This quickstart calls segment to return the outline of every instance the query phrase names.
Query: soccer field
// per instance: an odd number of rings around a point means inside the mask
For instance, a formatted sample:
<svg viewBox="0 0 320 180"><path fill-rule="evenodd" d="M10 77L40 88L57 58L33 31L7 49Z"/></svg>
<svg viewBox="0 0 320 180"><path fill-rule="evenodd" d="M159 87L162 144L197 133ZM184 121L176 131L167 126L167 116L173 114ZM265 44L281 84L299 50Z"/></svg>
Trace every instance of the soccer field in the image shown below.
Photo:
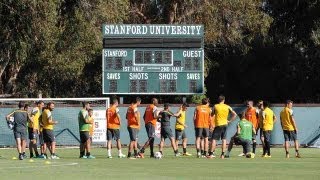
<svg viewBox="0 0 320 180"><path fill-rule="evenodd" d="M300 159L293 158L293 149L291 149L291 159L284 159L284 150L281 148L272 148L272 158L262 158L257 155L255 159L249 159L241 157L237 157L241 150L240 148L235 148L231 154L231 158L225 159L213 158L215 159L197 158L195 156L187 157L174 157L171 149L166 148L164 156L161 160L152 159L148 158L131 160L126 158L120 159L116 157L116 149L113 150L114 159L106 159L106 148L96 148L92 150L92 154L96 156L96 159L78 159L78 149L58 149L57 152L61 158L60 160L52 160L34 159L34 162L30 162L29 159L21 160L14 160L11 158L17 155L15 149L0 149L0 169L1 179L56 179L60 180L67 179L72 179L76 180L83 179L175 179L287 179L320 179L320 149L305 148L300 150L300 154L304 157ZM189 148L189 152L194 152L194 149Z"/></svg>

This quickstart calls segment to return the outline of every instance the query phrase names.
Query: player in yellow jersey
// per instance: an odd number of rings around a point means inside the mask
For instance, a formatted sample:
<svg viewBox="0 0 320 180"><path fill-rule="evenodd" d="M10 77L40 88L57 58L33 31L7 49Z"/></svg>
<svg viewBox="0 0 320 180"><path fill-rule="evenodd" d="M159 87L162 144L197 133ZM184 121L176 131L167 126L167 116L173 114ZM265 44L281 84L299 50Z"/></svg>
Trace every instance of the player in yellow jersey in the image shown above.
<svg viewBox="0 0 320 180"><path fill-rule="evenodd" d="M293 104L293 101L289 100L288 99L284 108L280 113L280 118L281 124L283 131L285 142L285 144L286 158L289 158L289 143L290 141L294 141L296 154L296 157L299 158L301 157L299 153L299 143L297 137L297 127L296 122L295 122L292 108Z"/></svg>
<svg viewBox="0 0 320 180"><path fill-rule="evenodd" d="M191 156L191 154L187 152L186 148L187 144L187 139L185 131L185 127L186 129L187 127L185 120L186 122L186 111L188 106L190 106L186 103L183 103L176 114L178 116L176 120L175 129L175 135L176 145L176 149L178 149L178 146L179 140L182 140L183 151L183 155L186 156Z"/></svg>
<svg viewBox="0 0 320 180"><path fill-rule="evenodd" d="M52 111L53 111L55 106L53 102L49 102L47 105L47 108L43 111L42 115L43 131L43 135L44 141L51 154L51 159L60 159L55 153L56 144L55 137L53 131L54 127L58 122L53 120Z"/></svg>
<svg viewBox="0 0 320 180"><path fill-rule="evenodd" d="M92 139L94 131L94 122L93 113L93 109L89 109L88 112L89 117L89 121L92 122L90 125L89 135L90 139L90 144L92 144Z"/></svg>
<svg viewBox="0 0 320 180"><path fill-rule="evenodd" d="M43 106L44 108L44 102L42 101L38 101L34 104L37 105L32 109L31 113L31 117L29 122L28 124L28 128L29 140L30 140L29 144L30 158L37 157L39 157L39 154L37 148L37 140L39 136L39 118L42 112L41 113ZM35 152L35 157L34 155Z"/></svg>
<svg viewBox="0 0 320 180"><path fill-rule="evenodd" d="M273 129L275 121L276 121L276 116L275 116L273 111L269 108L269 102L265 101L263 103L262 120L262 125L264 140L263 157L271 157L270 149L271 145L271 133Z"/></svg>
<svg viewBox="0 0 320 180"><path fill-rule="evenodd" d="M211 151L210 152L208 158L212 158L215 157L214 153L216 146L216 141L220 140L221 138L222 142L222 149L221 156L220 156L223 160L224 156L224 153L226 149L226 145L227 129L228 124L235 119L237 115L235 111L229 106L225 104L225 97L221 95L221 96L218 97L218 104L214 105L213 110L213 127ZM230 120L228 120L229 114L230 112L232 115Z"/></svg>

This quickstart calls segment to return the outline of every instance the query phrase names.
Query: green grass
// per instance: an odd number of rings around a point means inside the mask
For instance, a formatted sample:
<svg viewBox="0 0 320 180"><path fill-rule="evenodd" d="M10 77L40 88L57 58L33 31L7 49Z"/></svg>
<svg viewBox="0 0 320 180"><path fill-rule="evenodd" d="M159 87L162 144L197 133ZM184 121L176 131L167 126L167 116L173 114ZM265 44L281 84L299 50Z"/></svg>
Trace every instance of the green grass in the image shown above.
<svg viewBox="0 0 320 180"><path fill-rule="evenodd" d="M302 179L307 180L320 178L320 149L299 149L303 158L299 159L294 158L293 148L291 150L292 159L284 159L284 150L281 148L272 148L272 158L267 159L259 157L252 159L248 159L236 156L240 153L241 148L235 148L232 153L230 159L221 159L217 158L211 159L191 157L174 157L171 149L167 148L163 159L159 160L147 158L143 159L130 160L126 158L120 159L116 158L116 149L113 150L114 159L106 159L106 149L102 148L94 148L91 153L98 159L78 159L78 149L58 149L57 152L61 158L60 160L50 160L51 164L45 164L45 160L37 159L33 162L29 162L29 159L21 161L11 159L17 155L15 149L0 149L0 179L54 179L58 180L69 179L77 180L84 179L150 179L154 180L159 179L286 179ZM189 148L189 152L195 152L194 148Z"/></svg>

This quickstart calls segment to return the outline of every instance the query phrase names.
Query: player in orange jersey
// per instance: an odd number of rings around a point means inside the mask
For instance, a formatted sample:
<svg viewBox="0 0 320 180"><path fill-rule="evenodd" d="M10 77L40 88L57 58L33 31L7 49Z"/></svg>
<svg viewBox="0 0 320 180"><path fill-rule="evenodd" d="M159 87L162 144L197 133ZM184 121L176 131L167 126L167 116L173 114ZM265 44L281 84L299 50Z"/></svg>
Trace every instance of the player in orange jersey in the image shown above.
<svg viewBox="0 0 320 180"><path fill-rule="evenodd" d="M259 117L258 113L259 113L257 109L254 107L253 106L253 101L251 100L249 100L246 102L247 108L245 112L245 119L251 122L254 128L255 128L255 132L257 132L259 128L259 122L258 115ZM254 151L252 151L255 155L256 147L256 135L254 135L253 138L252 143L253 141L252 150Z"/></svg>
<svg viewBox="0 0 320 180"><path fill-rule="evenodd" d="M198 158L202 157L200 150L201 137L203 137L204 141L204 152L205 156L208 150L208 145L209 127L210 117L212 112L210 107L209 106L209 99L207 98L203 98L202 100L202 104L197 106L194 113L194 117L193 118L195 127L196 143L197 156Z"/></svg>
<svg viewBox="0 0 320 180"><path fill-rule="evenodd" d="M150 144L150 157L154 157L154 150L153 152L154 144L155 128L157 121L157 116L158 108L157 110L158 101L156 98L152 98L152 103L147 106L144 114L143 118L145 122L145 126L148 137L148 139L144 145L140 150L139 155L142 158L144 158L144 154L145 148L147 148Z"/></svg>
<svg viewBox="0 0 320 180"><path fill-rule="evenodd" d="M118 106L118 100L113 98L111 107L107 109L106 113L107 125L107 156L108 158L112 158L111 152L112 140L113 138L116 141L118 150L118 157L121 158L125 157L121 150L120 133L121 118L120 118Z"/></svg>
<svg viewBox="0 0 320 180"><path fill-rule="evenodd" d="M138 151L137 143L138 135L140 127L140 113L138 110L138 106L140 105L141 101L142 100L138 97L137 97L128 108L126 113L127 125L128 133L129 131L130 142L128 150L128 158L133 158L131 152L132 154L132 150L134 150L134 158L138 157L138 154L137 149Z"/></svg>

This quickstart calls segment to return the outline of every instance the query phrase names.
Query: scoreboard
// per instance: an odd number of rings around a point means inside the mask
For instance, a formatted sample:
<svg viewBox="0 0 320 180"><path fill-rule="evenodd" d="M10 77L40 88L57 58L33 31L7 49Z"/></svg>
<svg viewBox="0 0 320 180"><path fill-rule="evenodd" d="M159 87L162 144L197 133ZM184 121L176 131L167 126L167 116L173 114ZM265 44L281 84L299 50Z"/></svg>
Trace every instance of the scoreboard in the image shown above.
<svg viewBox="0 0 320 180"><path fill-rule="evenodd" d="M203 25L154 25L120 24L103 24L103 50L102 54L103 90L103 94L195 94L204 93L204 61L203 38Z"/></svg>

